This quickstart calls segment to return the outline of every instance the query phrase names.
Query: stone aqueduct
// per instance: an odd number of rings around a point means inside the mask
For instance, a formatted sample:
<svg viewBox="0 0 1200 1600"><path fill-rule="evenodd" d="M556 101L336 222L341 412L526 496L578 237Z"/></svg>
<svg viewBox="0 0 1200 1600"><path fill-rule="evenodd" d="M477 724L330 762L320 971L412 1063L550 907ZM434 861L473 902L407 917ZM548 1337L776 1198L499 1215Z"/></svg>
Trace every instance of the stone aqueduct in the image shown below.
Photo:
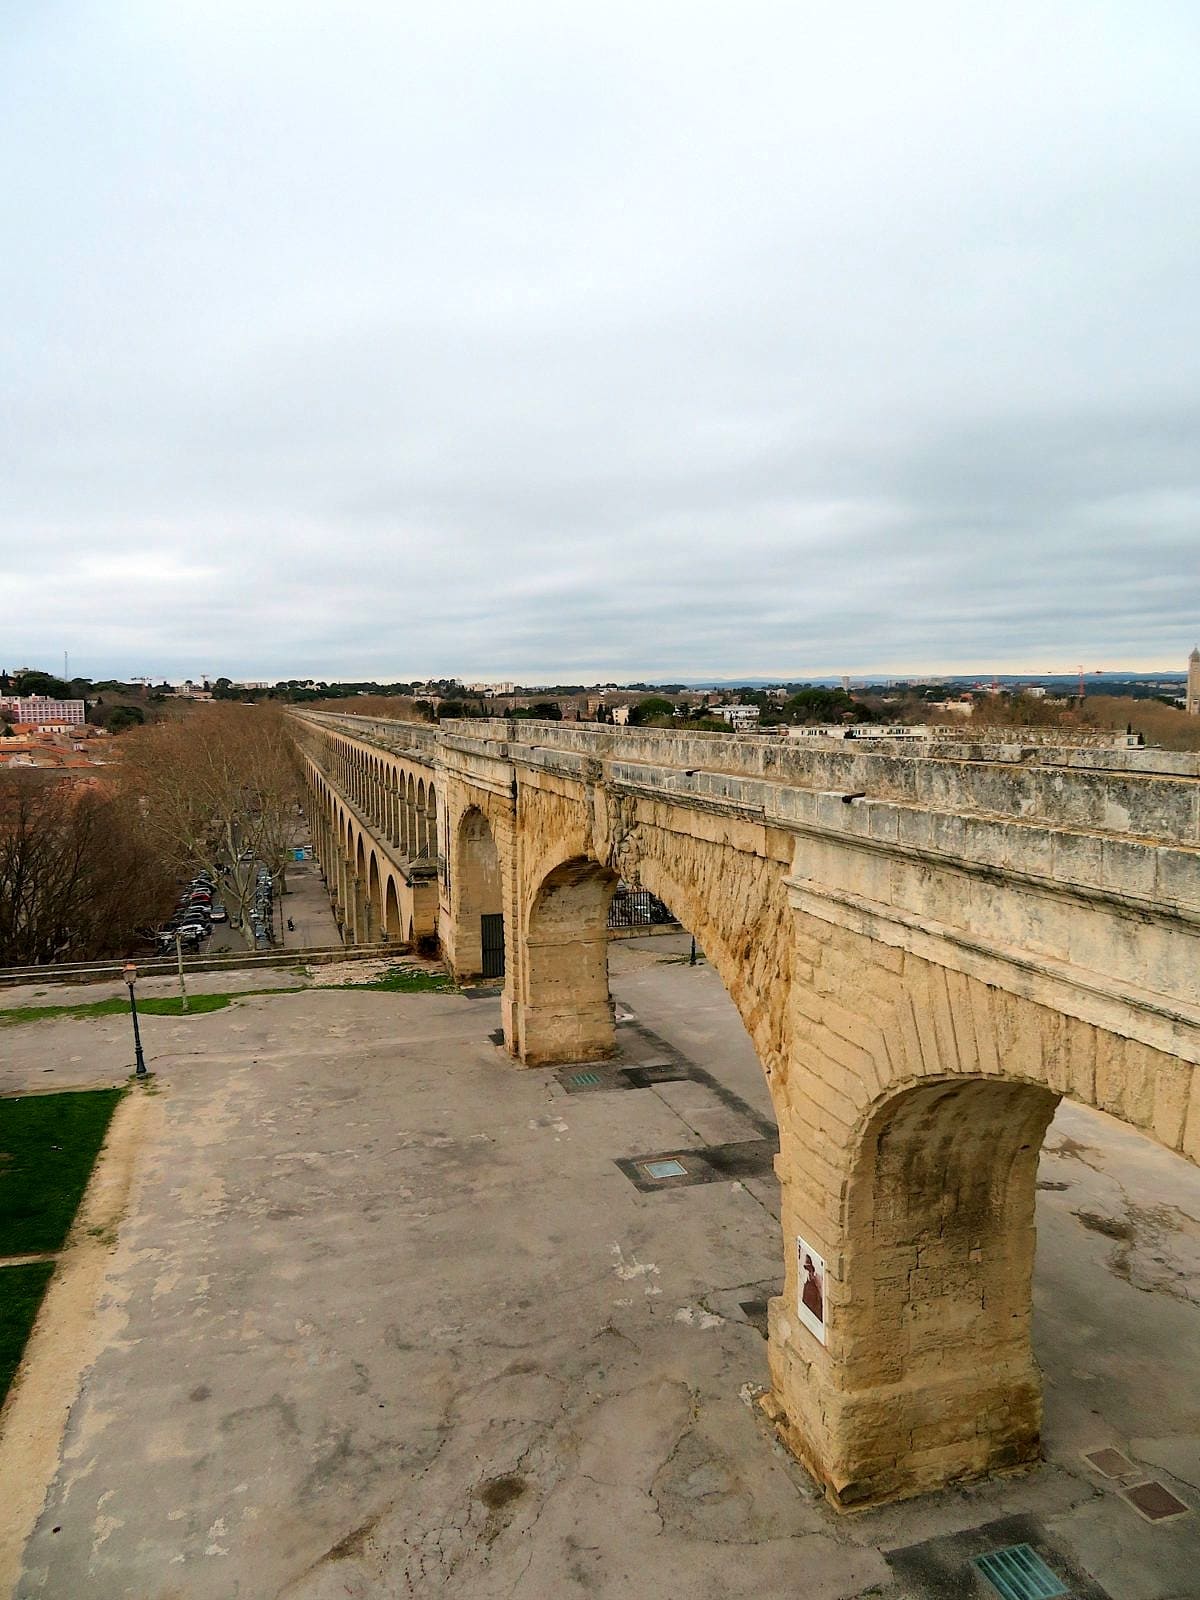
<svg viewBox="0 0 1200 1600"><path fill-rule="evenodd" d="M348 939L437 937L454 973L466 979L482 971L482 931L503 917L505 1045L518 1064L539 1065L601 1058L615 1046L607 977L607 905L619 878L649 888L696 936L736 1005L765 1071L777 1116L786 1286L769 1310L770 1409L785 1440L841 1507L909 1495L1037 1457L1042 1393L1030 1336L1036 1160L1060 1096L1102 1109L1195 1161L1200 1152L1200 758L1146 750L932 744L921 753L825 740L790 743L534 722L447 722L440 727L297 712L316 845ZM820 1336L799 1315L799 1239L825 1258L825 1304Z"/></svg>

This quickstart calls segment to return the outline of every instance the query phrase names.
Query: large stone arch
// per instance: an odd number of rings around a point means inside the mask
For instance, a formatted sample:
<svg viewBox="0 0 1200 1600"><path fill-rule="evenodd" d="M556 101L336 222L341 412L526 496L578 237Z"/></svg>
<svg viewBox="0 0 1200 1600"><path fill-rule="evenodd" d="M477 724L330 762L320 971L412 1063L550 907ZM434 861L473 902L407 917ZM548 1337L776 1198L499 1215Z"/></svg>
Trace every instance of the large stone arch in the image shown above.
<svg viewBox="0 0 1200 1600"><path fill-rule="evenodd" d="M1043 1135L1063 1095L1113 1113L1178 1148L1187 1103L1180 1062L1162 1053L920 956L796 913L790 1078L779 1108L786 1277L783 1295L772 1303L770 1357L782 1433L839 1505L852 1506L908 1495L1032 1460L1039 1454L1042 1388L1031 1341L1035 1176ZM823 1341L801 1318L801 1242L825 1261Z"/></svg>
<svg viewBox="0 0 1200 1600"><path fill-rule="evenodd" d="M630 879L660 898L697 939L739 1012L772 1088L787 1077L787 998L792 966L792 917L778 861L766 855L744 854L732 861L722 844L679 835L663 828L637 828L627 841L623 866Z"/></svg>

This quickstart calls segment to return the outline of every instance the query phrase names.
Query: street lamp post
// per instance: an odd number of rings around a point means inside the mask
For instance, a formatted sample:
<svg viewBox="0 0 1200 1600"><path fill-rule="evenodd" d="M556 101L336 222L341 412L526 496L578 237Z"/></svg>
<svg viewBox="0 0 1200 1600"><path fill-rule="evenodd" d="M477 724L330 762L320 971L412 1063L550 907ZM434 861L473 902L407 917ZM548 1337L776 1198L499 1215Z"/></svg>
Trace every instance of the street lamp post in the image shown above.
<svg viewBox="0 0 1200 1600"><path fill-rule="evenodd" d="M133 962L127 962L124 968L124 978L128 986L135 1045L136 1076L141 1077L146 1076L147 1072L140 1035L134 988L138 970Z"/></svg>

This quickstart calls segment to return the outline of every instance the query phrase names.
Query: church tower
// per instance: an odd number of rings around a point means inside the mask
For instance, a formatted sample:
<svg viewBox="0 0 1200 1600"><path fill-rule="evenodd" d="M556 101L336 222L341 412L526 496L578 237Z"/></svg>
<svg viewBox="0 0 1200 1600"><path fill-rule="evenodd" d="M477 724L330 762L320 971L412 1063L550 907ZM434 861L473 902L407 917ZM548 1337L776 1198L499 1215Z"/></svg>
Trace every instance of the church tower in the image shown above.
<svg viewBox="0 0 1200 1600"><path fill-rule="evenodd" d="M1195 647L1189 656L1186 696L1186 710L1189 714L1200 716L1200 647Z"/></svg>

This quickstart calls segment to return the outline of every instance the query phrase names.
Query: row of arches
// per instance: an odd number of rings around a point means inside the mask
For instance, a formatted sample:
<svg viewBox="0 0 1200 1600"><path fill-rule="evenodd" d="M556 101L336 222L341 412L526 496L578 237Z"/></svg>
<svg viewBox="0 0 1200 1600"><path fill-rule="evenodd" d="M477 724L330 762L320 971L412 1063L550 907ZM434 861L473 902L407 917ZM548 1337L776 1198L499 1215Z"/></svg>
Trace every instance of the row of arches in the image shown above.
<svg viewBox="0 0 1200 1600"><path fill-rule="evenodd" d="M410 943L422 931L415 926L412 888L397 865L386 857L338 792L310 762L306 770L310 822L316 854L324 876L338 924L346 942L360 944L387 941Z"/></svg>
<svg viewBox="0 0 1200 1600"><path fill-rule="evenodd" d="M326 769L334 785L372 825L387 843L412 860L434 860L440 855L436 789L432 774L415 772L397 757L366 749L352 740L330 732L323 741Z"/></svg>

